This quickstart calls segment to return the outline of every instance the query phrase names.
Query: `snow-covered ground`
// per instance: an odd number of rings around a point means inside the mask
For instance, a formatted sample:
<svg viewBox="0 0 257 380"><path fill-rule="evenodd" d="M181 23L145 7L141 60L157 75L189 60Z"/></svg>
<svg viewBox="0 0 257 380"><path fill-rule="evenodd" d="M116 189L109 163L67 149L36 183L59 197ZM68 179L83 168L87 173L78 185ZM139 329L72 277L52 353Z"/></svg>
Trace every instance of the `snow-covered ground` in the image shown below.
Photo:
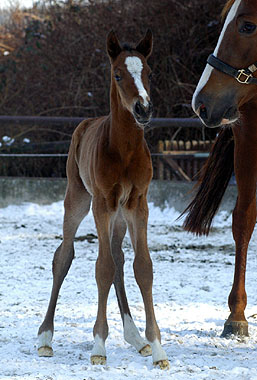
<svg viewBox="0 0 257 380"><path fill-rule="evenodd" d="M122 326L114 290L111 290L108 302L108 320L110 333L107 342L107 366L92 366L89 359L93 341L92 332L97 310L97 292L94 275L94 269L97 252L97 242L92 213L84 220L77 234L78 239L75 244L76 257L62 287L55 318L54 358L38 358L37 353L37 330L43 319L48 303L52 281L51 264L54 251L61 242L63 209L63 202L51 204L42 206L30 203L0 209L0 379L80 380L155 379L206 379L210 380L233 379L257 379L257 322L255 318L257 312L256 271L256 240L253 235L249 250L247 280L248 304L246 314L248 318L250 337L240 341L236 339L224 339L220 337L225 319L228 315L227 298L232 284L234 264L234 249L231 231L231 216L221 211L216 219L214 229L208 238L199 238L183 232L180 221L175 221L178 214L172 207L161 210L150 204L150 213L148 239L154 267L154 286L153 290L155 310L162 337L163 346L167 353L171 364L169 372L153 368L151 357L143 358L134 349L124 342ZM127 235L123 244L126 257L125 275L127 293L134 319L142 334L144 334L145 319L142 299L133 276L132 266L133 254Z"/></svg>

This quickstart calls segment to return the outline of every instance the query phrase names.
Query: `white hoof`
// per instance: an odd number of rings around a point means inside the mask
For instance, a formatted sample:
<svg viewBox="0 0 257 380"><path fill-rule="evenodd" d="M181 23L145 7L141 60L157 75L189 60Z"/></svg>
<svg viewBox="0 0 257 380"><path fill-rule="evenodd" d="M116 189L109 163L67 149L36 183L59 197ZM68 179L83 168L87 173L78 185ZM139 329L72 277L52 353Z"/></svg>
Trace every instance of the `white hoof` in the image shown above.
<svg viewBox="0 0 257 380"><path fill-rule="evenodd" d="M161 360L153 363L154 365L154 366L158 367L162 370L166 370L170 369L170 364L168 360L167 359L165 360Z"/></svg>
<svg viewBox="0 0 257 380"><path fill-rule="evenodd" d="M53 349L51 347L46 346L38 348L38 356L41 357L52 357L53 355Z"/></svg>
<svg viewBox="0 0 257 380"><path fill-rule="evenodd" d="M38 335L38 355L41 357L53 357L52 342L53 333L49 330L50 331L45 331Z"/></svg>
<svg viewBox="0 0 257 380"><path fill-rule="evenodd" d="M145 346L140 350L139 351L140 354L144 357L151 356L152 354L152 350L150 345L148 344Z"/></svg>
<svg viewBox="0 0 257 380"><path fill-rule="evenodd" d="M106 356L96 355L92 355L90 359L91 360L91 364L94 365L105 365L106 363Z"/></svg>

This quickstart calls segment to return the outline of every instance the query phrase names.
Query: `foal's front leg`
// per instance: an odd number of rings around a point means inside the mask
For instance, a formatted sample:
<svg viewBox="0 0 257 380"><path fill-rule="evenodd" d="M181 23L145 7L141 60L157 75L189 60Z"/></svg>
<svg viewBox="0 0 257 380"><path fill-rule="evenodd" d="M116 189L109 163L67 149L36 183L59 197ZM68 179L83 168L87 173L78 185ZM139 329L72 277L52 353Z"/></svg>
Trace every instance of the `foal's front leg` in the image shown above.
<svg viewBox="0 0 257 380"><path fill-rule="evenodd" d="M97 318L94 327L93 333L95 342L91 355L91 364L106 364L106 356L105 341L108 335L108 327L106 315L107 301L110 288L114 280L115 271L115 267L111 253L111 239L113 224L113 220L115 216L115 213L109 211L107 206L106 201L103 197L99 196L93 198L93 212L99 240L99 249L98 258L96 262L96 266L95 273L98 290L98 307Z"/></svg>
<svg viewBox="0 0 257 380"><path fill-rule="evenodd" d="M114 284L115 288L121 315L123 323L124 331L124 339L130 344L135 347L138 352L143 356L148 356L152 354L151 348L147 342L141 337L137 328L132 318L127 299L125 290L124 279L124 254L122 250L122 242L124 238L126 231L127 226L123 217L120 210L115 221L113 230L112 239L112 256L114 260L115 264L115 275Z"/></svg>
<svg viewBox="0 0 257 380"><path fill-rule="evenodd" d="M169 369L169 362L166 354L161 345L161 340L160 331L156 321L153 305L152 292L153 275L152 264L147 244L147 232L148 210L146 196L144 195L139 197L136 205L131 209L128 207L123 210L127 221L132 242L135 253L134 268L134 272L137 283L138 284L142 295L145 308L146 320L146 337L151 346L152 350L153 363L163 369Z"/></svg>

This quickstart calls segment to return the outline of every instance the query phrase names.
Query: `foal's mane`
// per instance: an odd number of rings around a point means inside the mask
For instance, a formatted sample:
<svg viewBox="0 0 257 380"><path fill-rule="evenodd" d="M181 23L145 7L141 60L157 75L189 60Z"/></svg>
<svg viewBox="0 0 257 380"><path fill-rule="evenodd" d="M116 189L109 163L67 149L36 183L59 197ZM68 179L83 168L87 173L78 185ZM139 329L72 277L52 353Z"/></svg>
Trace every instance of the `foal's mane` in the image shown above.
<svg viewBox="0 0 257 380"><path fill-rule="evenodd" d="M122 51L126 51L131 52L136 51L136 48L130 44L126 42L125 42L121 44Z"/></svg>
<svg viewBox="0 0 257 380"><path fill-rule="evenodd" d="M223 9L221 14L222 20L224 20L226 16L233 4L234 4L235 0L228 0Z"/></svg>

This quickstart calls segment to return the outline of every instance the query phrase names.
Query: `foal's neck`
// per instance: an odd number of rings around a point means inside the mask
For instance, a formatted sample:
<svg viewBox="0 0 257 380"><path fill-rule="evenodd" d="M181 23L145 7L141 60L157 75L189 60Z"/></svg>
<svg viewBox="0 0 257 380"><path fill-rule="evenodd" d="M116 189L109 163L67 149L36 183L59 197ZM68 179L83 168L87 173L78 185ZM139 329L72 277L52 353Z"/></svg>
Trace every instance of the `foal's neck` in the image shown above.
<svg viewBox="0 0 257 380"><path fill-rule="evenodd" d="M112 83L111 89L110 110L110 128L109 143L111 148L117 150L121 155L125 155L129 152L135 151L142 148L144 141L144 134L143 130L136 122L133 116L123 105L117 90L115 84Z"/></svg>

